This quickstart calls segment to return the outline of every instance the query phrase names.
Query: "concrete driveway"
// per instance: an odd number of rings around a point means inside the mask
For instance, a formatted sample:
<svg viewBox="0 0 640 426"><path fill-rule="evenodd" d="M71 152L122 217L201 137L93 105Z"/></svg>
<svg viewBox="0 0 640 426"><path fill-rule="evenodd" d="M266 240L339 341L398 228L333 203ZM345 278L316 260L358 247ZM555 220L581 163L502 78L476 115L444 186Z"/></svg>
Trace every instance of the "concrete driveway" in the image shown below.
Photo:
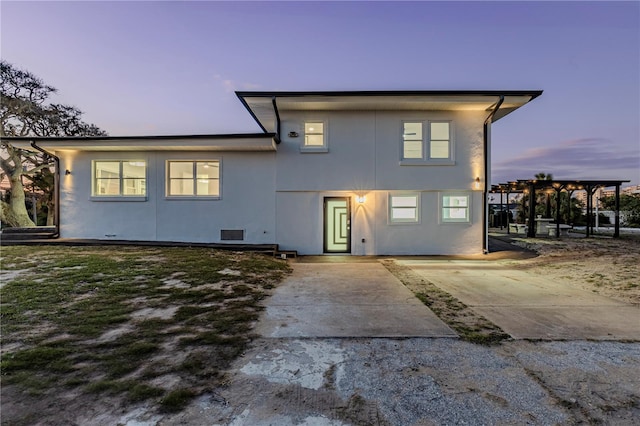
<svg viewBox="0 0 640 426"><path fill-rule="evenodd" d="M395 262L410 268L440 288L449 293L497 325L516 339L554 339L640 340L640 308L583 290L575 288L568 283L548 280L544 277L497 262L486 261L423 259L399 258Z"/></svg>
<svg viewBox="0 0 640 426"><path fill-rule="evenodd" d="M409 290L375 259L339 258L340 263L310 263L292 262L293 272L266 302L266 310L255 330L263 337L302 337L306 338L325 337L455 337L455 333L421 302Z"/></svg>

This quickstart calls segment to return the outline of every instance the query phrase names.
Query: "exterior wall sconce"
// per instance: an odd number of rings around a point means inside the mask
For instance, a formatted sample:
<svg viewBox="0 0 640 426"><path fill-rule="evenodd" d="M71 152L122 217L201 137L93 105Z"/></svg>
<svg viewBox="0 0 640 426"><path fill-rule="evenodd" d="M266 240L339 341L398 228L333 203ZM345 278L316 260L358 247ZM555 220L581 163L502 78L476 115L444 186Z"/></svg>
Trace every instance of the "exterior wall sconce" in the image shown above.
<svg viewBox="0 0 640 426"><path fill-rule="evenodd" d="M68 169L65 170L65 175L71 175L71 171Z"/></svg>
<svg viewBox="0 0 640 426"><path fill-rule="evenodd" d="M480 189L480 182L481 182L479 177L476 177L474 185L475 189Z"/></svg>
<svg viewBox="0 0 640 426"><path fill-rule="evenodd" d="M288 137L295 138L299 136L298 132L292 131L288 133Z"/></svg>
<svg viewBox="0 0 640 426"><path fill-rule="evenodd" d="M359 195L355 197L357 198L356 199L357 203L361 204L365 202L366 200L366 196L364 195Z"/></svg>

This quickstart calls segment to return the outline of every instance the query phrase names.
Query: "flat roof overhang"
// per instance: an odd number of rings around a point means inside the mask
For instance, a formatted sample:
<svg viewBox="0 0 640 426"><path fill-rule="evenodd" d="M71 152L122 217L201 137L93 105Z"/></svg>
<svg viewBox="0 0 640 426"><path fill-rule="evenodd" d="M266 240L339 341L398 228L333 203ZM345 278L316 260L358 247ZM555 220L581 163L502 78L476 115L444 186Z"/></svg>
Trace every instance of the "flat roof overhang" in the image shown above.
<svg viewBox="0 0 640 426"><path fill-rule="evenodd" d="M276 151L274 134L266 133L250 134L200 135L166 136L80 137L7 137L3 139L11 142L14 146L25 149L32 149L31 142L35 142L37 146L50 151L74 150L79 151Z"/></svg>
<svg viewBox="0 0 640 426"><path fill-rule="evenodd" d="M301 92L270 92L240 91L235 93L252 116L264 131L273 133L277 132L278 111L309 111L354 110L361 111L384 110L420 111L428 110L449 111L491 111L496 105L501 96L504 96L504 101L492 119L492 123L496 121L541 95L541 89L532 91L395 91Z"/></svg>

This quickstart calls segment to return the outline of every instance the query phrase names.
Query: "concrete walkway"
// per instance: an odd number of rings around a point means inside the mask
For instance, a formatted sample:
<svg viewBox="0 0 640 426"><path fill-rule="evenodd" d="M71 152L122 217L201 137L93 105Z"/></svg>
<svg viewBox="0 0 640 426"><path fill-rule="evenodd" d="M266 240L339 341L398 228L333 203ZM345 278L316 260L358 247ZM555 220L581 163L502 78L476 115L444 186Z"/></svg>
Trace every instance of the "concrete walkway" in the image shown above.
<svg viewBox="0 0 640 426"><path fill-rule="evenodd" d="M513 337L519 339L555 339L640 340L640 308L583 290L575 288L567 283L549 280L544 277L494 262L455 260L431 260L397 259L397 263L409 267L437 286L454 296L477 312L496 324Z"/></svg>
<svg viewBox="0 0 640 426"><path fill-rule="evenodd" d="M302 338L329 337L455 337L455 333L421 302L383 266L374 259L368 262L346 263L292 263L293 272L266 301L266 309L255 331L264 337L289 337Z"/></svg>

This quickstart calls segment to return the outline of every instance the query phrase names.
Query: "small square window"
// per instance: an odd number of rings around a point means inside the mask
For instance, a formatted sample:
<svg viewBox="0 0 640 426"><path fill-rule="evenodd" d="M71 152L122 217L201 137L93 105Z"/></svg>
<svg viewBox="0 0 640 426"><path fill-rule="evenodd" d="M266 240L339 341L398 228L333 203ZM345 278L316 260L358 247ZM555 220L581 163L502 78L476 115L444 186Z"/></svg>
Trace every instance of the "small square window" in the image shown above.
<svg viewBox="0 0 640 426"><path fill-rule="evenodd" d="M325 152L327 148L326 133L326 126L324 122L320 121L309 121L304 123L304 136L302 150L307 151Z"/></svg>
<svg viewBox="0 0 640 426"><path fill-rule="evenodd" d="M441 218L442 222L459 223L466 223L470 222L470 199L468 194L441 194L441 209L442 207Z"/></svg>
<svg viewBox="0 0 640 426"><path fill-rule="evenodd" d="M415 193L410 194L389 194L389 218L391 223L415 223L419 222L419 194Z"/></svg>

